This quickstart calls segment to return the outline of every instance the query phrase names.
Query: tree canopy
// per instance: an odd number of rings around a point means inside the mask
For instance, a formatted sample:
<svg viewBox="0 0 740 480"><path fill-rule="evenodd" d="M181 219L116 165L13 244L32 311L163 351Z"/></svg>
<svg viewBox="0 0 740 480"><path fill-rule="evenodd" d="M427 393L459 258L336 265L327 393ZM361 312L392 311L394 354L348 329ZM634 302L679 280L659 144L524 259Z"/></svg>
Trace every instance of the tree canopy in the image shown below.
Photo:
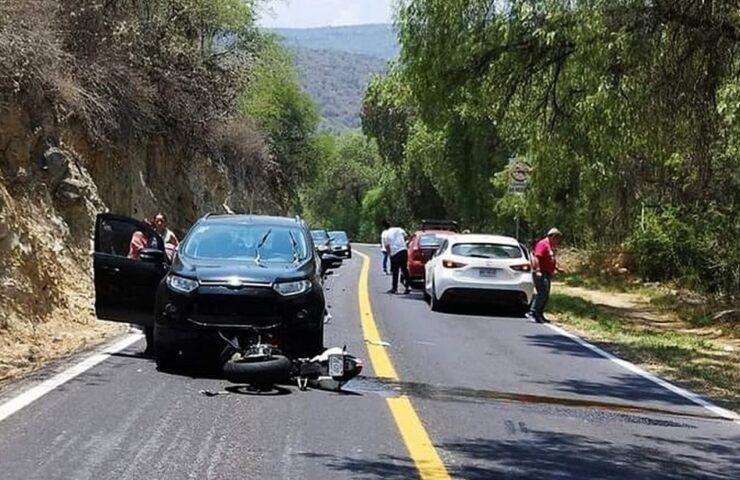
<svg viewBox="0 0 740 480"><path fill-rule="evenodd" d="M740 233L740 162L737 155L738 43L740 36L737 5L733 1L549 0L410 0L401 4L397 17L401 46L400 58L390 74L373 82L366 96L363 113L363 130L378 141L381 156L400 172L415 172L425 178L405 186L431 184L428 199L441 199L443 212L476 227L512 233L511 214L521 216L527 235L542 234L550 225L558 225L578 245L625 249L635 254L643 275L656 279L677 276L715 291L740 291L740 256L729 245ZM505 179L510 158L526 159L532 170L525 196L508 193ZM412 218L419 211L410 203Z"/></svg>

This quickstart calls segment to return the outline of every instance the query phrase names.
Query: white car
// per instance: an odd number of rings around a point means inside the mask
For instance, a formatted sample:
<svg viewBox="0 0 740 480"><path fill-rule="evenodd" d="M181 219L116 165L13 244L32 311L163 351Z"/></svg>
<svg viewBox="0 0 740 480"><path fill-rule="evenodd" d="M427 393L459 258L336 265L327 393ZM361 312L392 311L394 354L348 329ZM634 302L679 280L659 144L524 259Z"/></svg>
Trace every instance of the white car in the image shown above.
<svg viewBox="0 0 740 480"><path fill-rule="evenodd" d="M465 301L487 303L510 306L519 313L525 313L533 297L534 291L531 262L525 248L514 238L494 235L465 234L451 236L446 239L425 266L425 297L434 311L442 310L446 304Z"/></svg>

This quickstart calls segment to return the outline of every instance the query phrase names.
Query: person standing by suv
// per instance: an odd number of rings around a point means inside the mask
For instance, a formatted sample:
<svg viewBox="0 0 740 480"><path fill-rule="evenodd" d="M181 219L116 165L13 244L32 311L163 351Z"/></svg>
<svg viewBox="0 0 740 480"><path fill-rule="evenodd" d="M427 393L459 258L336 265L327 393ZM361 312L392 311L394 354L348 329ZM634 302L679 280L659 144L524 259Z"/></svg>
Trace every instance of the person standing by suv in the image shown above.
<svg viewBox="0 0 740 480"><path fill-rule="evenodd" d="M551 285L551 277L557 271L556 250L561 238L561 232L556 228L552 228L548 231L547 236L536 242L534 247L532 259L533 265L533 276L536 292L528 317L539 323L544 323L549 321L544 317L544 310L549 298Z"/></svg>
<svg viewBox="0 0 740 480"><path fill-rule="evenodd" d="M402 275L405 287L405 294L410 293L409 274L407 266L408 256L406 241L407 234L401 227L391 227L387 221L382 222L383 231L381 239L384 248L390 258L392 278L392 287L387 293L395 294L397 291L399 276L399 270Z"/></svg>

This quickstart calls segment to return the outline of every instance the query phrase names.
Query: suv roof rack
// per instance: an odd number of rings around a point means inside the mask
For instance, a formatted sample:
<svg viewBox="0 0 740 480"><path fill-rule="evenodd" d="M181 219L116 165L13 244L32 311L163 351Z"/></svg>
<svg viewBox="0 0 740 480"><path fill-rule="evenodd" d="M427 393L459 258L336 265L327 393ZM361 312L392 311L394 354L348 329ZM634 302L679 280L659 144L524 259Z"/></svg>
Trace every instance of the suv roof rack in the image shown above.
<svg viewBox="0 0 740 480"><path fill-rule="evenodd" d="M423 219L421 222L421 230L449 230L455 232L459 232L459 226L457 222L452 220Z"/></svg>

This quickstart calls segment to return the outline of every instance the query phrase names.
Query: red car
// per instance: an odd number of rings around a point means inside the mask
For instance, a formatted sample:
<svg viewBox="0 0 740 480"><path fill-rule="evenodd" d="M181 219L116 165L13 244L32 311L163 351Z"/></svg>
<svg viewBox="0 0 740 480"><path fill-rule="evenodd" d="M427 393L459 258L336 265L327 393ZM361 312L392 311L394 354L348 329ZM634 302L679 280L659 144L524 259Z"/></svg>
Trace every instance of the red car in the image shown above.
<svg viewBox="0 0 740 480"><path fill-rule="evenodd" d="M408 242L408 267L411 283L413 285L423 285L425 274L425 265L447 236L454 235L457 231L457 223L453 221L443 221L423 220L421 229L415 232Z"/></svg>

